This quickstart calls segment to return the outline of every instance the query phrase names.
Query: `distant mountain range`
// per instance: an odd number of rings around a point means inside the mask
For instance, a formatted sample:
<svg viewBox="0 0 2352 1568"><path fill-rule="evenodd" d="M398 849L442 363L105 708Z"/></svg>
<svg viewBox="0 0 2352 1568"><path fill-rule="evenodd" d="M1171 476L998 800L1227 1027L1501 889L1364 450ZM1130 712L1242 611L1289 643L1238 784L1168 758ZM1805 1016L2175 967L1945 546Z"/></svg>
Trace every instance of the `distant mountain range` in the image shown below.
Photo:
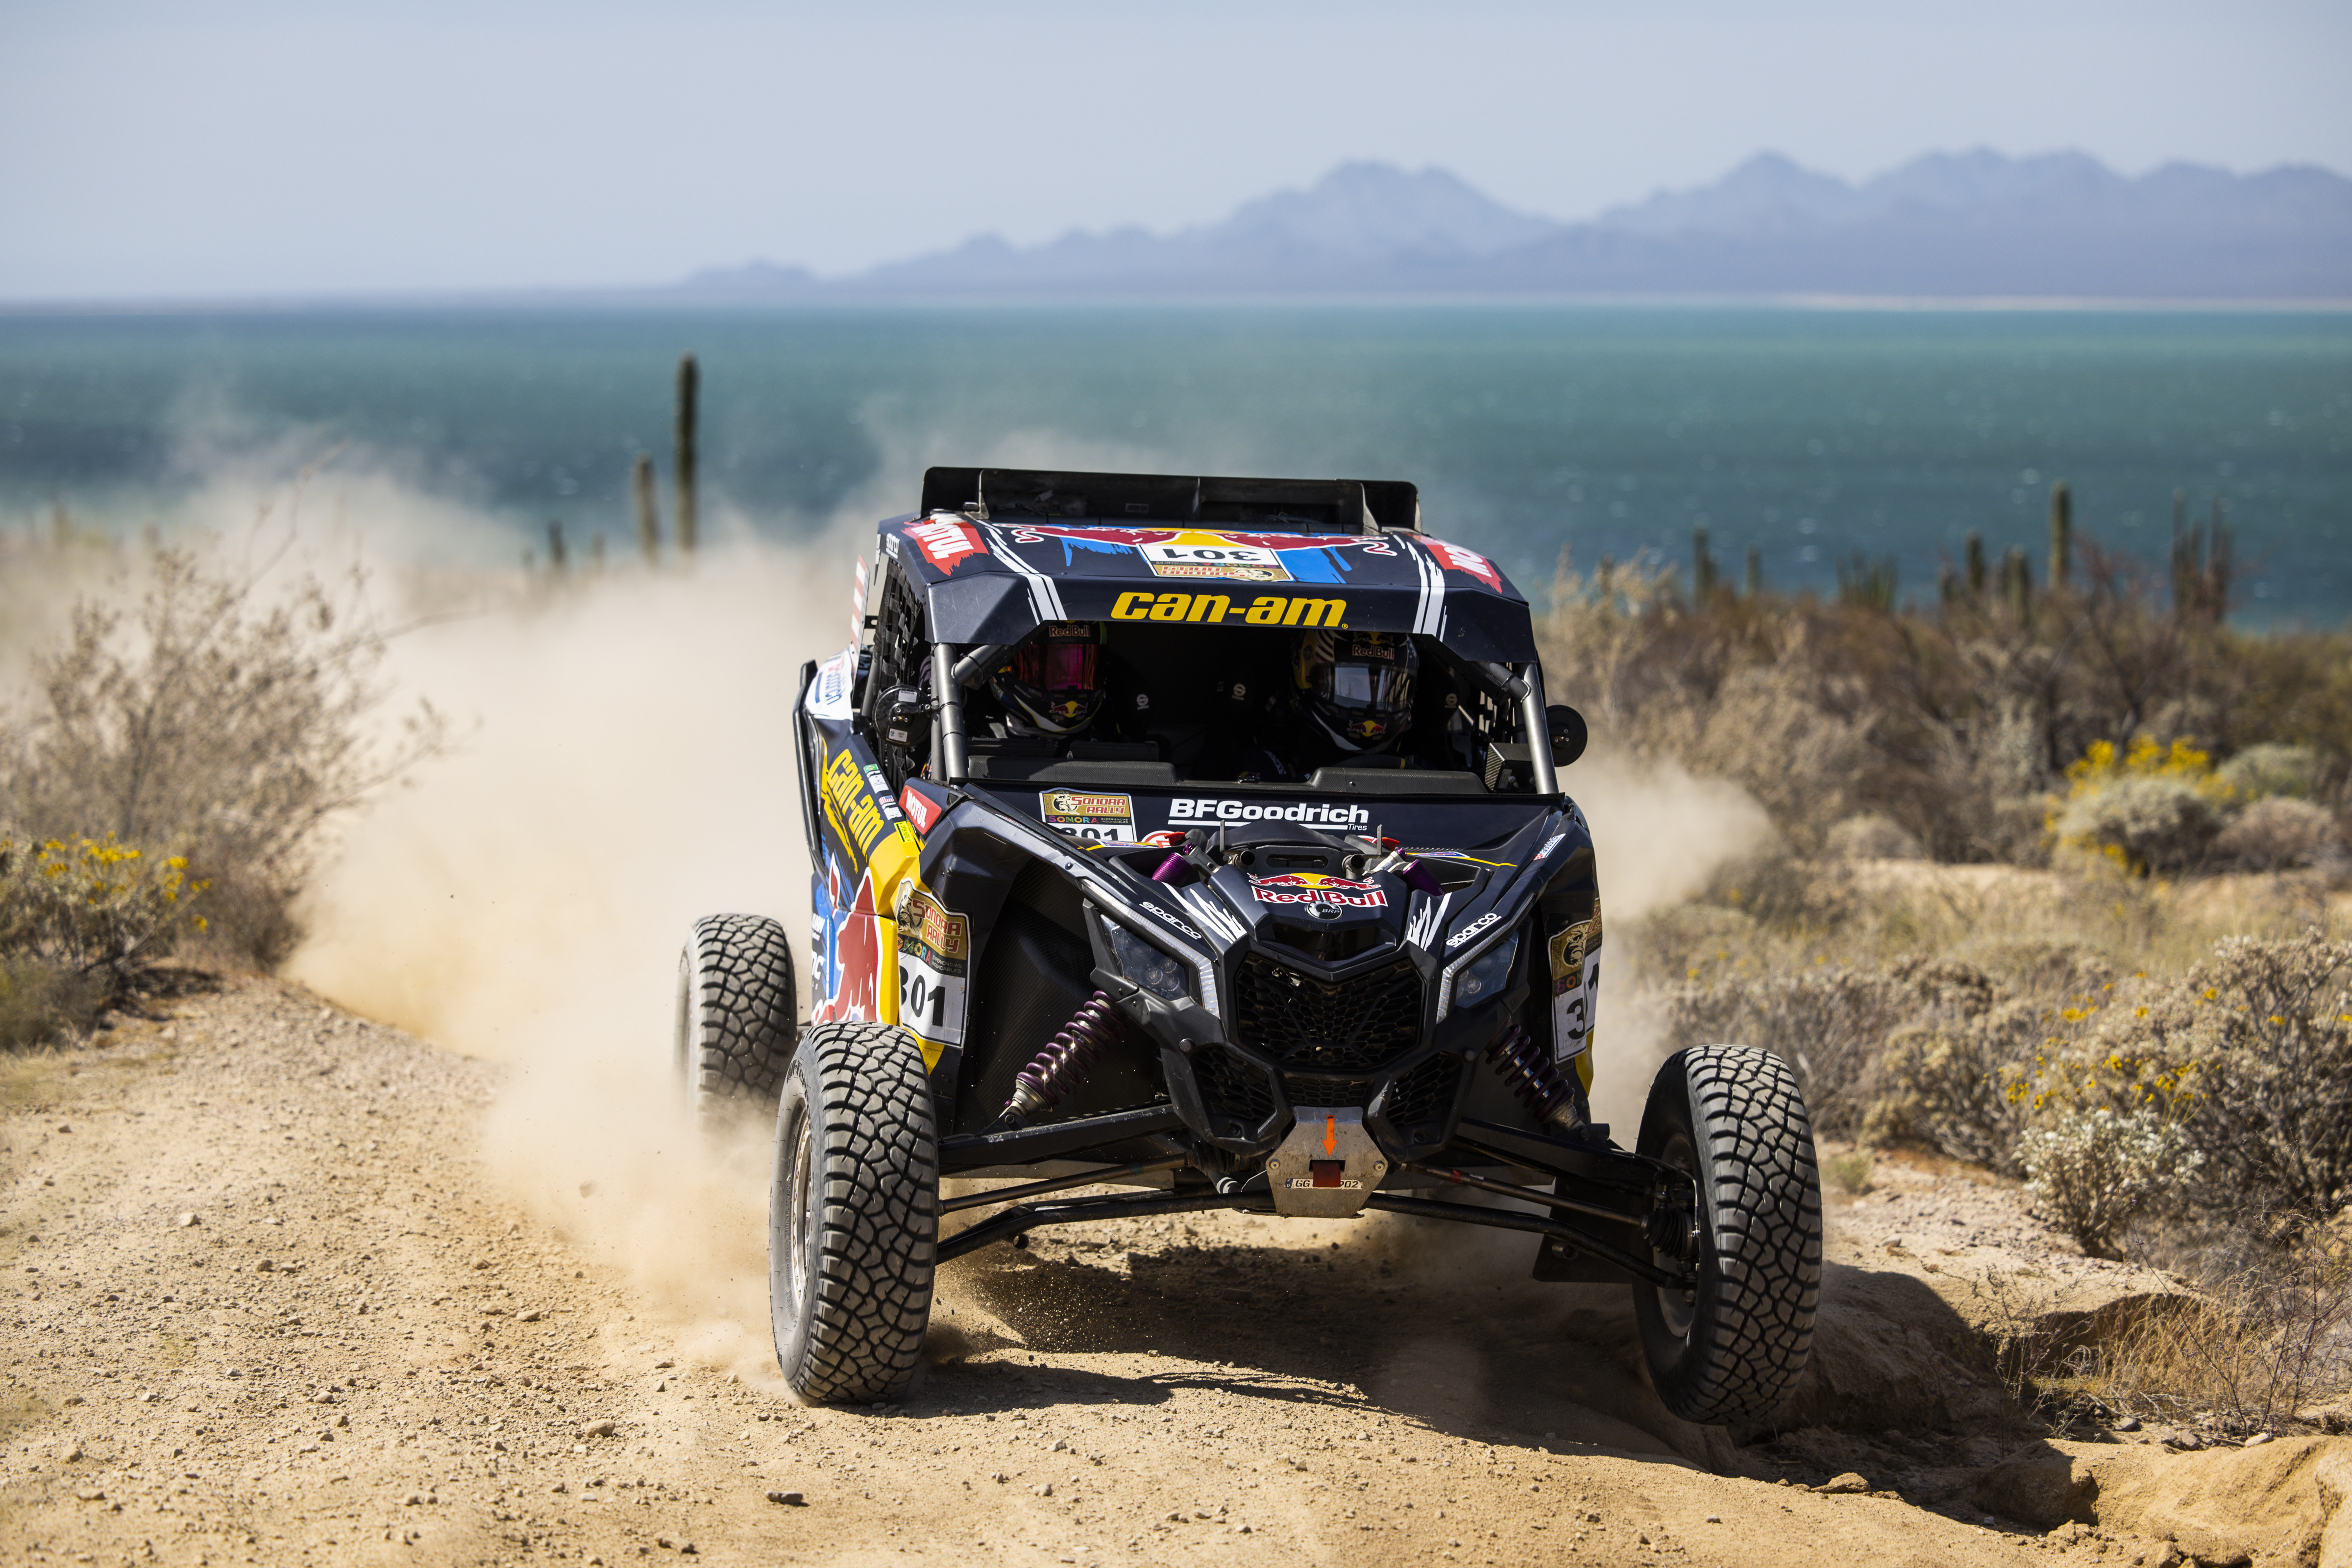
<svg viewBox="0 0 2352 1568"><path fill-rule="evenodd" d="M1562 223L1508 209L1442 169L1410 172L1375 162L1341 164L1307 191L1283 191L1246 203L1223 222L1160 236L1134 226L1018 248L993 235L837 280L762 262L698 274L661 297L718 302L919 300L1164 300L1268 297L1895 297L2262 300L2352 298L2352 180L2318 167L2289 166L2249 175L2180 163L2130 179L2078 153L2015 159L1981 152L1929 155L1858 185L1761 153L1707 187L1660 194L1585 222Z"/></svg>

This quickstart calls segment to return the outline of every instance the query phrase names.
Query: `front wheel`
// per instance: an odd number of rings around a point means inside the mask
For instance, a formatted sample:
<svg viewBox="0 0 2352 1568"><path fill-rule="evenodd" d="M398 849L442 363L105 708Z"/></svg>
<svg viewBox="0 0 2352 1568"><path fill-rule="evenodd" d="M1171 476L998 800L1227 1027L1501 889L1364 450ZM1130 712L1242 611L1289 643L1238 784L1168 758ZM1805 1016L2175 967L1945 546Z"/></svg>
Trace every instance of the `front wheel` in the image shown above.
<svg viewBox="0 0 2352 1568"><path fill-rule="evenodd" d="M1822 1213L1809 1118L1794 1077L1780 1057L1760 1049L1720 1045L1684 1049L1666 1059L1653 1084L1637 1143L1638 1152L1693 1175L1697 1211L1686 1218L1691 1235L1669 1239L1690 1249L1683 1258L1663 1247L1653 1255L1661 1265L1696 1262L1695 1289L1634 1285L1635 1311L1651 1381L1665 1406L1678 1417L1697 1423L1731 1424L1761 1420L1780 1404L1809 1361L1821 1277Z"/></svg>
<svg viewBox="0 0 2352 1568"><path fill-rule="evenodd" d="M779 1104L770 1210L770 1274L772 1331L780 1368L795 1394L814 1403L880 1401L902 1394L915 1373L928 1325L936 1265L939 1179L933 1100L918 1041L895 1026L847 1023L818 1026L803 1041L786 1072Z"/></svg>

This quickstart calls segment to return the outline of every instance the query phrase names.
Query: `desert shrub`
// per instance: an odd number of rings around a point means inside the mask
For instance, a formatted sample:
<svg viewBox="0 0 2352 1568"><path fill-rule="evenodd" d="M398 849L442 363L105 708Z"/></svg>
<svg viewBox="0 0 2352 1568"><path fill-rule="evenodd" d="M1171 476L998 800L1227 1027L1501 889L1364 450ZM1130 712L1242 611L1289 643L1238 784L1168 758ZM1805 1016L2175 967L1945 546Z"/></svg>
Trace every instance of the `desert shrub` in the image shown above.
<svg viewBox="0 0 2352 1568"><path fill-rule="evenodd" d="M2312 866L2324 861L2342 844L2333 815L2311 802L2287 795L2273 795L2254 800L2216 837L2212 846L2213 857L2221 863L2257 871L2280 871Z"/></svg>
<svg viewBox="0 0 2352 1568"><path fill-rule="evenodd" d="M1875 1163L1874 1154L1869 1149L1857 1149L1824 1159L1821 1169L1832 1184L1852 1195L1860 1195L1871 1191Z"/></svg>
<svg viewBox="0 0 2352 1568"><path fill-rule="evenodd" d="M2164 778L2126 778L2093 794L2071 800L2057 817L2053 827L2063 843L2105 853L2135 872L2179 872L2200 862L2223 826L2217 804L2184 782Z"/></svg>
<svg viewBox="0 0 2352 1568"><path fill-rule="evenodd" d="M2105 854L2135 872L2179 872L2199 864L2223 826L2223 809L2232 797L2232 788L2217 776L2208 754L2177 740L2168 748L2143 735L2122 752L2110 741L2096 741L2067 770L2069 794L2052 827L2062 844Z"/></svg>
<svg viewBox="0 0 2352 1568"><path fill-rule="evenodd" d="M1675 1047L1717 1042L1746 1044L1771 1050L1792 1066L1816 1131L1829 1136L1844 1136L1857 1128L1872 1090L1881 1046L1906 1000L1899 984L1880 974L1837 966L1815 971L1751 976L1727 975L1710 984L1687 984L1668 989L1662 995L1668 1037Z"/></svg>
<svg viewBox="0 0 2352 1568"><path fill-rule="evenodd" d="M1548 679L1559 697L1586 711L1597 743L1680 760L1696 771L1747 784L1798 849L1817 851L1832 824L1858 813L1883 815L1914 836L1937 859L2037 862L2048 854L2047 795L2063 785L2065 766L2104 738L2154 733L2191 737L2218 754L2252 756L2238 772L2267 790L2284 766L2316 798L2337 805L2352 776L2352 632L2242 635L2221 622L2211 593L2168 603L2163 574L2088 546L2072 589L2015 597L1957 590L1935 605L1906 606L1774 595L1686 594L1677 573L1648 560L1556 575L1552 613L1539 628Z"/></svg>
<svg viewBox="0 0 2352 1568"><path fill-rule="evenodd" d="M2018 1087L2029 1078L2035 1051L2045 1039L2044 1011L2031 1003L2000 999L1978 1009L1946 1008L1901 1027L1889 1039L1883 1058L1880 1095L1869 1108L1864 1131L1874 1141L1914 1140L1951 1156L2015 1175L2017 1140L2031 1121L2032 1109Z"/></svg>
<svg viewBox="0 0 2352 1568"><path fill-rule="evenodd" d="M1832 827L1827 837L1827 853L1843 859L1887 859L1914 860L1925 858L1925 851L1916 836L1884 814L1867 813L1847 818Z"/></svg>
<svg viewBox="0 0 2352 1568"><path fill-rule="evenodd" d="M197 907L205 885L190 878L184 857L152 857L109 837L102 840L0 842L0 952L97 987L100 1002L114 1001L135 987L144 973L167 957L184 935L203 931L208 923Z"/></svg>
<svg viewBox="0 0 2352 1568"><path fill-rule="evenodd" d="M2217 770L2219 778L2240 798L2252 801L2277 795L2301 799L2309 797L2319 782L2323 761L2313 747L2263 742L2243 750Z"/></svg>
<svg viewBox="0 0 2352 1568"><path fill-rule="evenodd" d="M2352 1198L2352 944L2326 942L2315 934L2281 942L2233 937L2218 944L2213 959L2131 1023L2175 1052L2184 1048L2196 1075L2187 1123L2219 1194L2227 1202L2258 1204L2265 1209L2331 1218Z"/></svg>
<svg viewBox="0 0 2352 1568"><path fill-rule="evenodd" d="M2186 977L2149 979L2100 1008L2060 1020L2077 1032L2040 1063L2028 1092L2036 1110L2108 1108L2124 1113L2151 1110L2179 1124L2201 1160L2201 1197L2214 1209L2243 1215L2290 1214L2330 1219L2352 1200L2352 943L2330 942L2315 932L2291 939L2227 938Z"/></svg>
<svg viewBox="0 0 2352 1568"><path fill-rule="evenodd" d="M2087 998L2109 987L2116 978L2116 967L2108 957L2076 939L2042 936L1994 936L1969 942L1962 954L1982 973L2009 990L2031 995L2064 999Z"/></svg>
<svg viewBox="0 0 2352 1568"><path fill-rule="evenodd" d="M103 986L99 981L52 966L29 955L0 952L0 1053L49 1043L88 1026L103 1004Z"/></svg>
<svg viewBox="0 0 2352 1568"><path fill-rule="evenodd" d="M2032 1191L2053 1207L2059 1221L2088 1257L2120 1258L2119 1239L2126 1227L2169 1205L2201 1163L2181 1127L2150 1108L2122 1114L2102 1106L2090 1111L2063 1114L2053 1126L2027 1129L2020 1142L2017 1156Z"/></svg>
<svg viewBox="0 0 2352 1568"><path fill-rule="evenodd" d="M92 598L77 603L64 640L34 661L34 698L0 749L0 817L32 837L69 842L108 834L128 845L173 844L213 889L215 944L232 957L268 964L291 945L291 900L307 874L321 825L442 745L441 719L422 703L384 743L374 740L375 715L386 694L375 678L384 648L356 576L338 593L306 576L283 594L266 593L259 572L241 575L209 567L188 551L153 547L145 562L147 586L133 614Z"/></svg>
<svg viewBox="0 0 2352 1568"><path fill-rule="evenodd" d="M2305 1226L2298 1244L2281 1248L2242 1232L2200 1260L2192 1277L2198 1296L2146 1306L2095 1347L2091 1380L2103 1405L2120 1414L2171 1419L2209 1416L2233 1435L2275 1430L2311 1407L2352 1390L2352 1259L2314 1226Z"/></svg>

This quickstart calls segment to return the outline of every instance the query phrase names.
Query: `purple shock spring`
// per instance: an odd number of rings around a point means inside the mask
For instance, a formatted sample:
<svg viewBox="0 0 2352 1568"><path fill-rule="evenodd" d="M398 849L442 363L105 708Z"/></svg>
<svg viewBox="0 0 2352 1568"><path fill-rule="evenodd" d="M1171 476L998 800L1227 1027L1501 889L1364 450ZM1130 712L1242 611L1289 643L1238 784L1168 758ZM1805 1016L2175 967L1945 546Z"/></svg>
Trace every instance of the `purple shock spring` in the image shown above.
<svg viewBox="0 0 2352 1568"><path fill-rule="evenodd" d="M1574 1091L1538 1044L1520 1026L1514 1025L1499 1035L1486 1055L1512 1090L1541 1121L1556 1120L1565 1108L1572 1106Z"/></svg>
<svg viewBox="0 0 2352 1568"><path fill-rule="evenodd" d="M1018 1073L1003 1115L1023 1119L1052 1111L1065 1096L1083 1081L1104 1053L1123 1036L1124 1028L1107 994L1098 991L1076 1011L1051 1041Z"/></svg>

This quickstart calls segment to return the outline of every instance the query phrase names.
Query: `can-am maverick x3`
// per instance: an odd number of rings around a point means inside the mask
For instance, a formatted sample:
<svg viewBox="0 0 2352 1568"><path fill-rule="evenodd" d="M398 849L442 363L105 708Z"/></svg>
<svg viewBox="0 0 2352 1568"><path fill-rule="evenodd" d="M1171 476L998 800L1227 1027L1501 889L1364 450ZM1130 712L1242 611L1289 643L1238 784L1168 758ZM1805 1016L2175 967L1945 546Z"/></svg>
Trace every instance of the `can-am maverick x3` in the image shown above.
<svg viewBox="0 0 2352 1568"><path fill-rule="evenodd" d="M814 876L809 1026L799 1028L789 940L772 919L725 914L697 922L682 961L676 1065L698 1108L737 1100L776 1110L770 1253L774 1342L791 1386L813 1401L879 1401L904 1389L919 1360L938 1264L1047 1225L1221 1209L1329 1218L1376 1210L1531 1233L1536 1279L1630 1283L1650 1376L1668 1409L1694 1422L1752 1421L1769 1412L1808 1360L1820 1272L1820 1199L1807 1113L1788 1067L1769 1052L1717 1045L1675 1053L1657 1072L1632 1152L1588 1116L1603 930L1591 828L1556 776L1584 747L1583 721L1546 702L1528 603L1490 560L1423 533L1411 484L931 468L918 512L879 524L871 597L861 562L851 647L803 670L793 721ZM1331 754L1286 779L1250 742L1307 728L1299 682L1328 632L1410 657L1395 745ZM943 1202L941 1177L1026 1178ZM995 1212L942 1237L943 1215L982 1206Z"/></svg>

